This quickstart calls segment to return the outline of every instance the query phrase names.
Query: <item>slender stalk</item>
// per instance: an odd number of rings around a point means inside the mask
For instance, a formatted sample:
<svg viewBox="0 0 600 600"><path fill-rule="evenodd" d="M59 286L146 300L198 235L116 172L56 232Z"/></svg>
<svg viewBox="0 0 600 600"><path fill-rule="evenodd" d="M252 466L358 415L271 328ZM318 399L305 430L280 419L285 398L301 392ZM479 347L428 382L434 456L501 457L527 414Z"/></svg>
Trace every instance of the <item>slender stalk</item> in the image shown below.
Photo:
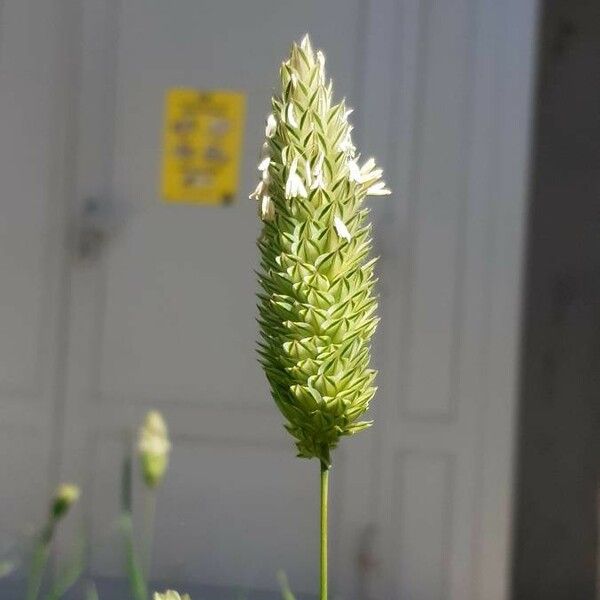
<svg viewBox="0 0 600 600"><path fill-rule="evenodd" d="M51 540L53 533L53 524L49 523L42 531L38 538L33 551L27 583L26 600L37 600L41 586L46 565L48 560Z"/></svg>
<svg viewBox="0 0 600 600"><path fill-rule="evenodd" d="M148 600L149 596L143 568L139 562L136 554L133 536L133 528L131 514L126 512L122 517L121 521L124 537L125 546L126 570L132 595L135 600Z"/></svg>
<svg viewBox="0 0 600 600"><path fill-rule="evenodd" d="M148 590L146 581L144 575L144 570L139 561L136 552L134 540L132 512L131 456L126 456L123 463L121 482L121 502L122 514L120 522L125 547L126 571L128 578L132 595L135 600L148 600Z"/></svg>
<svg viewBox="0 0 600 600"><path fill-rule="evenodd" d="M144 518L143 545L144 553L143 558L146 581L149 582L151 573L152 565L154 538L156 506L156 490L152 488L145 490L144 507Z"/></svg>
<svg viewBox="0 0 600 600"><path fill-rule="evenodd" d="M328 497L329 469L321 463L320 494L320 538L321 542L320 547L320 600L327 600L328 596Z"/></svg>

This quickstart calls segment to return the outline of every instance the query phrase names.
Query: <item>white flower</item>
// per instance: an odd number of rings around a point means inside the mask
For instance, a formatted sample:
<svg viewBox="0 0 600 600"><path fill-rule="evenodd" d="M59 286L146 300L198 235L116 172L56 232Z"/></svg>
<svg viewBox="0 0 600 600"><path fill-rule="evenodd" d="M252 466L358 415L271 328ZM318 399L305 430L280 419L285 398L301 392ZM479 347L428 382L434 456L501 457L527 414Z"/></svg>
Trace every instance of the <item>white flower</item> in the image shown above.
<svg viewBox="0 0 600 600"><path fill-rule="evenodd" d="M325 186L323 169L324 155L321 153L318 158L313 171L314 179L311 184L307 182L311 189L323 189Z"/></svg>
<svg viewBox="0 0 600 600"><path fill-rule="evenodd" d="M359 182L360 178L360 169L357 164L355 160L351 160L348 164L349 172L349 179L350 181Z"/></svg>
<svg viewBox="0 0 600 600"><path fill-rule="evenodd" d="M260 214L263 221L273 221L275 217L275 206L269 195L264 195L261 200Z"/></svg>
<svg viewBox="0 0 600 600"><path fill-rule="evenodd" d="M268 138L272 138L276 132L277 122L273 114L270 114L267 118L265 132L266 137Z"/></svg>
<svg viewBox="0 0 600 600"><path fill-rule="evenodd" d="M354 156L356 149L352 141L351 134L352 129L353 128L349 127L347 132L343 139L340 143L338 147L339 150L348 156Z"/></svg>
<svg viewBox="0 0 600 600"><path fill-rule="evenodd" d="M293 103L289 103L287 106L286 111L286 115L287 123L293 127L296 128L298 127L298 123L295 116L295 111Z"/></svg>
<svg viewBox="0 0 600 600"><path fill-rule="evenodd" d="M369 187L366 191L367 195L387 195L391 194L391 190L387 189L385 186L385 182L381 181Z"/></svg>
<svg viewBox="0 0 600 600"><path fill-rule="evenodd" d="M336 216L334 219L334 226L339 237L344 239L349 242L352 237L347 227L340 217Z"/></svg>
<svg viewBox="0 0 600 600"><path fill-rule="evenodd" d="M262 179L258 184L254 191L249 195L249 199L258 200L266 191L266 182Z"/></svg>
<svg viewBox="0 0 600 600"><path fill-rule="evenodd" d="M271 162L270 157L266 156L266 157L262 159L258 166L258 170L261 172L267 171Z"/></svg>
<svg viewBox="0 0 600 600"><path fill-rule="evenodd" d="M286 199L289 199L300 196L306 198L307 194L304 184L302 180L296 171L298 162L298 158L296 156L293 160L290 166L285 188L285 195Z"/></svg>
<svg viewBox="0 0 600 600"><path fill-rule="evenodd" d="M383 172L381 169L375 169L375 162L373 158L370 158L360 169L355 159L348 162L349 172L349 180L362 184L375 182L380 178Z"/></svg>

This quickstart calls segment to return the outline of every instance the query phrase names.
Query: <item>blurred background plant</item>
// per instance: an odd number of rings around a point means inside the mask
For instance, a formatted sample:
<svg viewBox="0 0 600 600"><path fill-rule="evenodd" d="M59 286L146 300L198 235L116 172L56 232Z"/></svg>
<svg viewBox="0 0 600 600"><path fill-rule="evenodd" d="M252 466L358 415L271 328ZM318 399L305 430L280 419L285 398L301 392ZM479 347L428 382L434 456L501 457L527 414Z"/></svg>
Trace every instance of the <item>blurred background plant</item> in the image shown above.
<svg viewBox="0 0 600 600"><path fill-rule="evenodd" d="M128 599L140 600L192 600L190 594L181 594L172 590L150 594L150 587L157 494L167 472L171 447L166 421L158 411L152 410L147 413L138 431L136 448L140 477L143 484L144 504L144 516L139 537L134 526L132 503L132 481L135 470L130 453L123 463L121 478L121 513L118 524L125 550L125 569L129 590ZM0 554L0 578L8 577L23 568L27 571L24 595L25 600L59 600L67 598L82 598L86 600L101 600L95 581L86 577L86 544L82 535L77 537L68 557L51 573L54 543L59 524L65 519L82 494L80 488L71 482L58 485L49 503L47 520L38 531L20 546L15 545L5 548ZM277 576L282 600L296 600L284 571L278 571ZM248 600L242 592L235 600ZM112 600L114 594L107 592ZM234 600L229 595L226 600ZM110 543L115 544L114 538Z"/></svg>
<svg viewBox="0 0 600 600"><path fill-rule="evenodd" d="M74 504L79 500L80 490L77 485L66 483L58 486L50 504L47 521L35 536L33 546L30 552L25 600L37 600L40 596L45 577L46 570L52 550L52 545L58 524L65 518ZM49 590L43 597L47 600L60 600L77 581L83 572L85 564L85 544L82 537L77 542L73 555L63 565L59 565L49 585Z"/></svg>
<svg viewBox="0 0 600 600"><path fill-rule="evenodd" d="M161 413L152 409L147 413L138 433L137 451L144 487L144 516L141 534L141 552L137 549L132 512L132 462L129 457L124 461L121 484L121 502L122 512L120 524L125 546L126 571L132 596L136 600L149 600L148 583L151 573L157 493L167 471L171 447L166 423Z"/></svg>

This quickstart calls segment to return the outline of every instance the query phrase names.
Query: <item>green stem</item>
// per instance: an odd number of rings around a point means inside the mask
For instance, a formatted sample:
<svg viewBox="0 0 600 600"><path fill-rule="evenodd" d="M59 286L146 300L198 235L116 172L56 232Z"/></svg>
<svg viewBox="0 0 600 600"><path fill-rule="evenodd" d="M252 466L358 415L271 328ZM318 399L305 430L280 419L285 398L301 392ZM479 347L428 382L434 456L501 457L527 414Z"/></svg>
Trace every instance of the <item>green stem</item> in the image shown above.
<svg viewBox="0 0 600 600"><path fill-rule="evenodd" d="M36 600L39 594L46 565L48 560L51 540L53 533L53 524L52 520L42 531L38 538L33 551L27 583L26 600Z"/></svg>
<svg viewBox="0 0 600 600"><path fill-rule="evenodd" d="M144 538L143 542L144 552L143 558L146 581L149 582L151 573L152 565L154 534L155 525L156 503L156 489L146 489L144 501L145 505L144 510L144 529L143 534Z"/></svg>
<svg viewBox="0 0 600 600"><path fill-rule="evenodd" d="M320 600L327 600L328 594L328 494L329 472L329 468L321 463L320 494L320 538L321 542L320 547Z"/></svg>
<svg viewBox="0 0 600 600"><path fill-rule="evenodd" d="M126 570L132 595L135 600L149 600L148 589L143 567L139 563L135 548L132 518L131 513L125 512L121 519L122 528L124 536L126 561Z"/></svg>

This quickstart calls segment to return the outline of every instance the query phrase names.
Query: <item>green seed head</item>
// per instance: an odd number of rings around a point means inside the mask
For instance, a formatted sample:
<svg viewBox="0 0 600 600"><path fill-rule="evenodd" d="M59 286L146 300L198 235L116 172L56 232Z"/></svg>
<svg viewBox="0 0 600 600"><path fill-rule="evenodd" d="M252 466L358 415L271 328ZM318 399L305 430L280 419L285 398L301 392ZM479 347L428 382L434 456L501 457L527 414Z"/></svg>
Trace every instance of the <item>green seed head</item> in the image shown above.
<svg viewBox="0 0 600 600"><path fill-rule="evenodd" d="M299 45L293 44L289 58L280 69L282 92L272 100L272 114L266 119L266 137L259 166L260 182L250 197L258 201L263 228L258 244L261 256L259 306L260 340L259 351L274 399L287 421L286 427L295 439L300 458L318 458L324 466L330 467L330 454L341 436L353 434L369 426L371 422L359 421L375 392L375 371L370 368L370 341L377 324L373 268L374 260L369 258L371 247L371 230L364 202L366 195L389 195L372 158L359 166L345 102L332 103L332 81L326 81L323 52L314 53L307 35Z"/></svg>

